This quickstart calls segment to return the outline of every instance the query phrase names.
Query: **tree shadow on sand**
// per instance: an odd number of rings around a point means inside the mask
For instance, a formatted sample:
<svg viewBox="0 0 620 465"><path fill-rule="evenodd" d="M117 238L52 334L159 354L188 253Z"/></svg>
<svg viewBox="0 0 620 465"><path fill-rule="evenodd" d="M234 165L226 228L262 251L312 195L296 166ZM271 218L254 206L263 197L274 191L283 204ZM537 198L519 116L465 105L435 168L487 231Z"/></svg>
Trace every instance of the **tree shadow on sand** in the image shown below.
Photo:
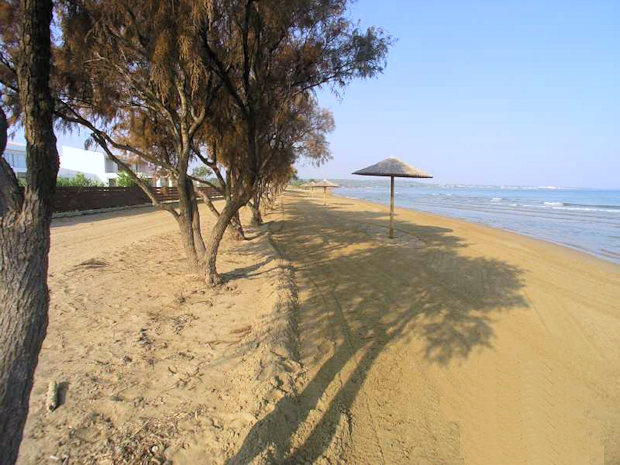
<svg viewBox="0 0 620 465"><path fill-rule="evenodd" d="M302 339L302 361L312 365L317 359L321 366L299 392L282 398L269 413L254 425L238 451L227 464L246 464L260 456L261 463L315 463L337 439L338 432L352 428L347 416L378 356L391 344L412 342L422 347L423 356L429 363L442 365L469 357L472 352L491 348L494 336L493 321L500 312L527 306L519 291L522 287L521 270L503 261L467 254L467 244L448 229L396 221L397 238L393 242L385 239L385 214L368 211L351 213L337 204L328 209L289 195L286 201L284 219L270 224L274 239L281 252L292 262L301 291L297 317Z"/></svg>

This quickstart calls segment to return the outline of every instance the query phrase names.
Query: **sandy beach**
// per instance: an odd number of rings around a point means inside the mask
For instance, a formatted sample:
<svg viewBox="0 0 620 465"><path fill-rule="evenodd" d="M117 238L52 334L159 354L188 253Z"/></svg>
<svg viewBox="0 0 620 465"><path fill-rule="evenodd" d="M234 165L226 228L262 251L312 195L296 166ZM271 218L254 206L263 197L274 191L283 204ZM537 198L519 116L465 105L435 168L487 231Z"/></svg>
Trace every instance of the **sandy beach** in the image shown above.
<svg viewBox="0 0 620 465"><path fill-rule="evenodd" d="M319 198L297 194L285 197L280 214L270 225L277 245L294 266L299 293L298 311L301 361L309 370L307 383L299 395L298 422L287 425L285 408L260 422L251 433L257 437L276 437L285 458L290 440L294 452L290 463L464 464L610 464L619 462L620 407L620 349L617 341L620 328L620 269L616 266L564 248L505 232L446 218L397 209L395 241L386 240L387 212L384 206L332 197L324 209ZM249 440L242 452L246 462L256 451Z"/></svg>
<svg viewBox="0 0 620 465"><path fill-rule="evenodd" d="M50 326L39 364L19 463L77 463L171 463L466 464L619 464L620 458L620 267L578 252L511 233L443 217L397 209L394 241L387 240L387 210L383 206L331 196L325 208L320 197L289 191L265 217L266 226L249 234L257 238L240 244L227 237L220 267L229 283L216 291L206 290L198 278L187 274L176 252L176 226L166 213L143 210L58 220L52 229ZM50 415L42 408L50 379L64 383L64 404Z"/></svg>
<svg viewBox="0 0 620 465"><path fill-rule="evenodd" d="M176 222L169 214L148 207L100 214L58 219L53 222L49 285L51 290L50 323L35 377L30 409L19 459L20 464L162 464L171 459L172 463L222 463L237 450L250 427L286 394L291 392L300 367L292 361L291 348L289 271L286 264L276 256L265 233L248 231L251 241L239 242L226 236L219 265L228 284L210 291L200 277L188 273L180 247ZM49 381L58 382L61 406L51 414L44 409ZM209 212L201 207L205 230L214 222Z"/></svg>

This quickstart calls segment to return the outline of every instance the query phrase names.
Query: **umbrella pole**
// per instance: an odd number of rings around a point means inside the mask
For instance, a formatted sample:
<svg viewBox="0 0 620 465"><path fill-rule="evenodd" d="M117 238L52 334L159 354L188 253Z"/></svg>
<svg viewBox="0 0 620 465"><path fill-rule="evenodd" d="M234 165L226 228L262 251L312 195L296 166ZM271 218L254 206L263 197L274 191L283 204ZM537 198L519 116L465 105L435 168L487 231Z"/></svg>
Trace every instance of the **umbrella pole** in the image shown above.
<svg viewBox="0 0 620 465"><path fill-rule="evenodd" d="M324 192L324 206L326 206L326 189L328 188L324 187L323 186Z"/></svg>
<svg viewBox="0 0 620 465"><path fill-rule="evenodd" d="M391 240L394 236L393 229L394 207L394 176L390 176L390 185L391 189L390 196L390 210L389 231L389 237Z"/></svg>

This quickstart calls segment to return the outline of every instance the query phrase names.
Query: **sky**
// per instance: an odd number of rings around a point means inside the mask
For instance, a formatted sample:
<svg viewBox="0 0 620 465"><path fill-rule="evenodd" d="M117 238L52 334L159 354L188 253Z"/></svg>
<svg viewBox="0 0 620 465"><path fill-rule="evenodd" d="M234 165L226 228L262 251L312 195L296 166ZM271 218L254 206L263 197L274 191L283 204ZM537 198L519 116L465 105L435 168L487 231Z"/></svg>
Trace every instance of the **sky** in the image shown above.
<svg viewBox="0 0 620 465"><path fill-rule="evenodd" d="M440 0L359 0L353 4L350 14L364 27L372 25L383 27L396 40L389 52L386 71L376 79L353 82L339 99L326 89L318 92L319 103L334 113L336 129L329 137L333 160L318 168L302 165L297 168L301 178L353 178L351 172L393 155L434 175L434 183L620 188L620 0L614 0ZM86 133L58 134L59 145L82 147Z"/></svg>
<svg viewBox="0 0 620 465"><path fill-rule="evenodd" d="M339 100L328 91L319 92L319 102L334 113L336 129L329 137L333 160L320 168L299 166L299 176L305 178L351 178L351 172L393 155L434 175L436 183L620 188L620 1L468 0L416 0L392 1L361 0L354 4L351 16L360 20L362 26L380 25L397 40L389 52L387 68L377 79L353 83Z"/></svg>

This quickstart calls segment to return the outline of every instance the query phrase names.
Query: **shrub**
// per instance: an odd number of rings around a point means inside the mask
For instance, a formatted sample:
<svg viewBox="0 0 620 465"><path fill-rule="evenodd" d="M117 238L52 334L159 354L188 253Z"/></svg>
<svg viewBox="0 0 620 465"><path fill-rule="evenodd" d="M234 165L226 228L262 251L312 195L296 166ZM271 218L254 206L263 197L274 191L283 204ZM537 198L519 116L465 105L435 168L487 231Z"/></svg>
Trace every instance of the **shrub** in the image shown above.
<svg viewBox="0 0 620 465"><path fill-rule="evenodd" d="M87 178L84 174L78 172L74 177L70 178L66 177L57 177L57 186L62 187L74 186L79 187L92 187L103 186L103 183L95 179L91 179Z"/></svg>
<svg viewBox="0 0 620 465"><path fill-rule="evenodd" d="M137 187L138 185L134 178L130 174L125 171L118 172L116 179L116 186L121 187ZM150 186L152 183L152 178L145 176L140 176L140 179Z"/></svg>
<svg viewBox="0 0 620 465"><path fill-rule="evenodd" d="M118 173L116 180L116 185L119 187L133 187L137 186L137 184L135 180L125 171L122 171Z"/></svg>

